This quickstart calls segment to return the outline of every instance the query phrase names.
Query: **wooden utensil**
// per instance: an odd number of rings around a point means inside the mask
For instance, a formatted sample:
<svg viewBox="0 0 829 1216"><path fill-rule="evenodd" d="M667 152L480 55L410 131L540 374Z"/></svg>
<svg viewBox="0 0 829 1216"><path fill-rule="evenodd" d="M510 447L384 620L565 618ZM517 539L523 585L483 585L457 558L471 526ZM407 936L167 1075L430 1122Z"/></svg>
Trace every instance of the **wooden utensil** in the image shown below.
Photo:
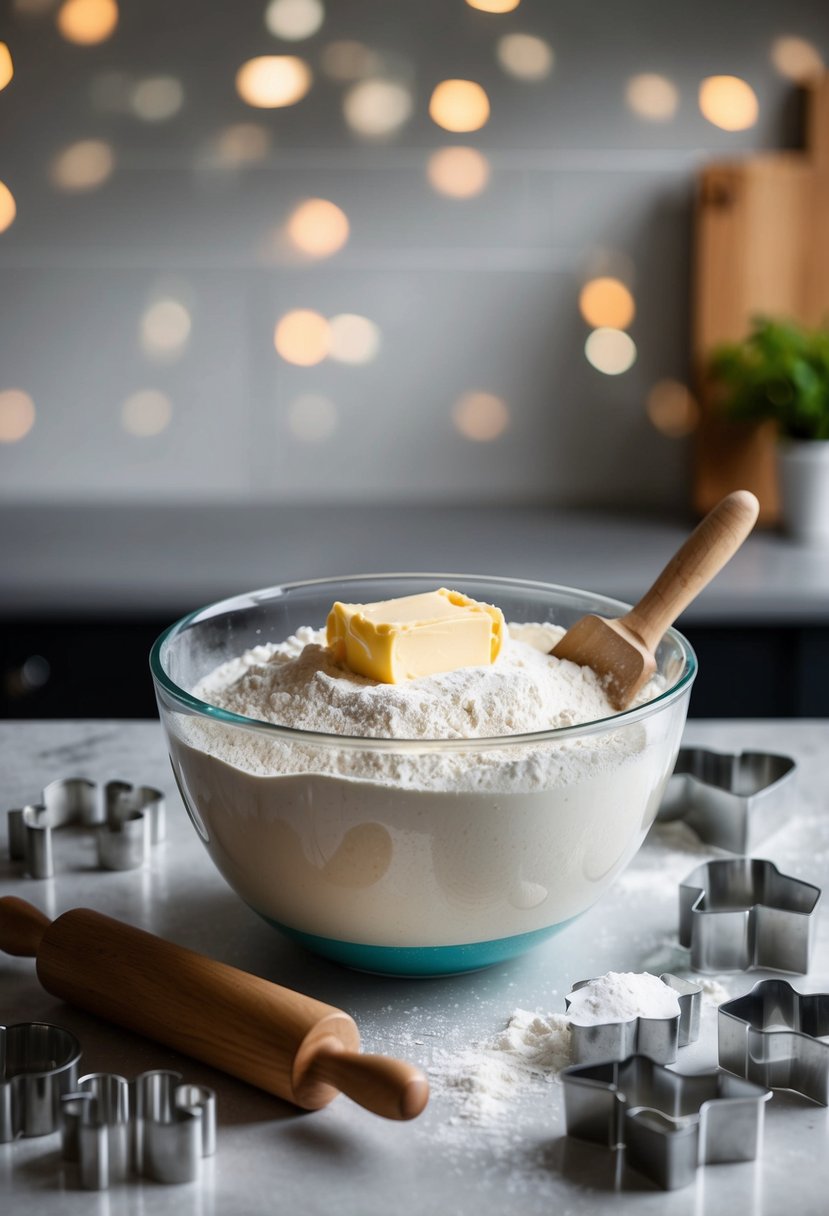
<svg viewBox="0 0 829 1216"><path fill-rule="evenodd" d="M610 703L618 710L625 709L656 669L655 651L665 631L736 552L751 531L757 519L759 506L756 496L740 489L725 497L700 523L635 607L620 619L609 619L594 615L585 616L571 627L551 652L554 656L592 668L604 683Z"/></svg>
<svg viewBox="0 0 829 1216"><path fill-rule="evenodd" d="M12 896L0 898L0 949L12 955L35 957L38 978L47 991L75 1005L203 1061L308 1110L322 1108L341 1091L367 1109L388 1118L406 1120L420 1115L428 1100L428 1081L418 1068L401 1060L359 1053L359 1032L352 1018L343 1011L171 943L89 909L69 910L53 922L27 902Z"/></svg>

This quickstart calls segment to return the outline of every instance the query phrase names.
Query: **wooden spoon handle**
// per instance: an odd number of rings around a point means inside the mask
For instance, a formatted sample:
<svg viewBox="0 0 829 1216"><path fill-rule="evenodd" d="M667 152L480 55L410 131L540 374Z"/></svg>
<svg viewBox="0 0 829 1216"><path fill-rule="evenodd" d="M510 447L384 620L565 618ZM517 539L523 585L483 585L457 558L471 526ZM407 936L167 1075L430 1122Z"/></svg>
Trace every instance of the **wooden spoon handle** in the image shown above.
<svg viewBox="0 0 829 1216"><path fill-rule="evenodd" d="M428 1081L420 1069L404 1061L382 1056L346 1051L338 1040L332 1037L320 1041L309 1068L308 1079L314 1082L320 1081L341 1091L366 1109L390 1119L405 1120L414 1118L422 1112L428 1100L429 1092Z"/></svg>
<svg viewBox="0 0 829 1216"><path fill-rule="evenodd" d="M637 604L622 620L651 651L655 650L666 630L737 551L751 531L757 519L759 508L758 499L748 491L740 490L727 495L704 518Z"/></svg>

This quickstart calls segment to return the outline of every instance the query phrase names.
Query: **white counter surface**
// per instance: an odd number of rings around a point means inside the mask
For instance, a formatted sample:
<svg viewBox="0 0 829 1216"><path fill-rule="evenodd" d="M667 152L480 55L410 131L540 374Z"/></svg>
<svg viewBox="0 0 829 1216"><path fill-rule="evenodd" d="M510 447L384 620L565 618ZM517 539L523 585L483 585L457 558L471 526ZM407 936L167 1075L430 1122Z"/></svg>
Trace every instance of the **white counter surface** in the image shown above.
<svg viewBox="0 0 829 1216"><path fill-rule="evenodd" d="M218 1093L218 1149L197 1182L176 1187L133 1181L96 1194L79 1190L70 1169L60 1163L57 1135L0 1146L0 1211L11 1216L216 1216L300 1212L308 1216L410 1216L437 1213L477 1216L585 1216L599 1212L659 1216L823 1214L829 1189L829 1111L793 1094L777 1092L766 1108L763 1152L757 1163L701 1168L692 1186L667 1194L629 1170L615 1183L611 1153L566 1138L559 1082L517 1092L502 1118L484 1123L462 1118L458 1098L438 1086L423 1116L408 1124L387 1123L340 1097L322 1111L306 1114L233 1079L63 1004L39 987L31 960L0 956L0 1022L44 1020L64 1025L77 1035L83 1047L82 1071L112 1070L131 1076L147 1068L176 1066L191 1081L212 1085ZM88 839L67 830L56 842L57 877L44 882L25 878L7 857L4 815L0 821L0 888L38 903L51 917L79 904L89 906L348 1010L361 1026L364 1049L406 1056L429 1069L439 1052L453 1054L498 1031L515 1008L560 1012L571 982L613 970L688 971L688 957L676 945L676 882L712 853L672 828L656 828L629 869L599 904L557 937L515 962L466 976L425 981L393 980L353 973L306 954L261 922L224 884L202 848L175 792L160 728L156 723L77 722L0 724L0 765L4 808L35 800L43 784L60 776L114 777L162 786L168 794L168 835L144 870L110 874L91 869ZM829 722L691 722L685 740L727 750L763 749L792 754L800 762L799 781L788 821L757 850L789 872L824 887L829 886ZM822 907L809 977L789 977L800 990L829 992L829 909ZM716 1008L705 1005L700 1042L680 1052L679 1070L697 1072L716 1065ZM742 993L766 972L718 977L732 996Z"/></svg>

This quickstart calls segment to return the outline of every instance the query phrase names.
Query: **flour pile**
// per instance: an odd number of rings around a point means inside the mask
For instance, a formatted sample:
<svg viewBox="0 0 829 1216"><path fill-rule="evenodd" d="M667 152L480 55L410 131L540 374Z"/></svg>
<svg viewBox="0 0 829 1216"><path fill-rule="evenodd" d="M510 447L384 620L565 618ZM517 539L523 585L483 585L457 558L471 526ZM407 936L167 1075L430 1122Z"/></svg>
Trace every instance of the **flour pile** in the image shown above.
<svg viewBox="0 0 829 1216"><path fill-rule="evenodd" d="M569 998L569 1018L574 1025L586 1026L628 1021L635 1017L656 1018L671 1018L681 1013L677 994L658 977L649 973L619 973L611 971L574 991Z"/></svg>

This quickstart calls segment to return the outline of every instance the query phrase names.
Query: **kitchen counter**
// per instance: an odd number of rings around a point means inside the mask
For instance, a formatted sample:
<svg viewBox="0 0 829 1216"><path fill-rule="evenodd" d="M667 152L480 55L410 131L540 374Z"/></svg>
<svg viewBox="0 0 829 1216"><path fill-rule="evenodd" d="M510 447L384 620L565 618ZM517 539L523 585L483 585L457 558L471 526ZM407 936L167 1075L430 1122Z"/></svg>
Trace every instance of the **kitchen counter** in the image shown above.
<svg viewBox="0 0 829 1216"><path fill-rule="evenodd" d="M136 1182L99 1193L83 1192L59 1158L57 1135L0 1146L0 1208L11 1216L118 1216L152 1211L153 1216L242 1216L268 1212L375 1216L453 1213L479 1216L620 1213L680 1216L825 1212L829 1180L829 1111L793 1094L777 1092L766 1107L763 1153L756 1163L703 1168L689 1188L666 1194L630 1171L615 1184L612 1154L565 1138L561 1086L555 1080L517 1093L501 1119L479 1122L464 1117L461 1096L439 1083L423 1116L408 1125L385 1122L341 1097L323 1111L307 1114L160 1046L64 1005L39 988L31 960L0 956L0 1015L3 1022L43 1019L67 1026L84 1048L82 1071L110 1070L130 1076L152 1067L176 1067L192 1082L213 1086L218 1094L218 1148L196 1183L169 1187ZM0 763L5 807L36 800L43 784L60 776L81 775L97 780L116 778L162 786L168 797L168 834L143 870L112 874L91 869L90 838L66 830L56 841L56 878L42 882L25 878L7 857L5 815L0 823L0 878L3 892L32 900L52 916L84 904L348 1010L360 1025L365 1050L402 1055L446 1077L446 1061L501 1029L515 1008L560 1012L572 981L613 970L688 971L687 954L676 945L676 883L712 853L674 825L655 828L632 865L598 904L557 937L520 959L476 974L426 981L401 981L353 973L306 954L266 926L227 888L204 852L176 794L159 725L152 722L7 723L0 725ZM826 888L829 883L829 722L712 722L689 722L685 741L724 750L763 749L792 754L801 766L790 818L758 851L785 870ZM704 1008L700 1042L680 1052L679 1069L693 1073L716 1064L716 1009L709 1003ZM829 992L829 911L820 912L810 976L789 978L802 990ZM764 972L718 977L732 996L745 992Z"/></svg>

